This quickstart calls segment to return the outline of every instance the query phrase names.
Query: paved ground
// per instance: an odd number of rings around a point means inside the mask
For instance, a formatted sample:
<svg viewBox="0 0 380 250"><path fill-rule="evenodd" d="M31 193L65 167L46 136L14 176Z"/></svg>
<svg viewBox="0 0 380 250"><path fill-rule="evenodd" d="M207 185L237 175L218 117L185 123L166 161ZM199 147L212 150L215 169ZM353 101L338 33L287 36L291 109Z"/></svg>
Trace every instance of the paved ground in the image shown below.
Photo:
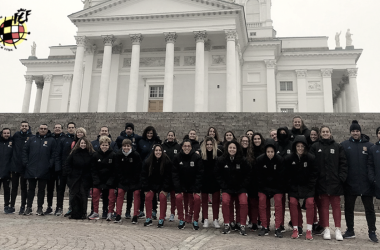
<svg viewBox="0 0 380 250"><path fill-rule="evenodd" d="M154 226L147 228L143 226L144 220L139 221L139 225L132 225L130 221L124 219L122 224L117 224L103 220L96 221L80 220L70 220L64 217L48 216L25 216L0 214L0 249L68 249L87 249L91 250L100 249L170 249L212 249L216 250L223 249L260 249L264 250L271 249L316 249L320 250L327 249L380 249L380 244L371 243L367 237L367 228L364 216L355 216L357 239L338 242L334 240L324 241L319 235L312 241L306 241L303 236L299 239L294 240L290 239L290 231L286 232L283 239L273 237L273 227L270 236L258 237L257 233L251 232L245 237L235 232L228 235L223 235L217 230L212 227L196 231L192 230L191 225L187 225L183 231L176 228L178 221L170 223L165 221L165 227L161 229L156 228L157 221L154 221ZM65 212L68 205L66 199L65 204ZM287 214L286 222L289 220L289 214ZM17 210L20 204L15 204ZM343 218L342 224L346 223ZM34 213L37 208L33 208Z"/></svg>

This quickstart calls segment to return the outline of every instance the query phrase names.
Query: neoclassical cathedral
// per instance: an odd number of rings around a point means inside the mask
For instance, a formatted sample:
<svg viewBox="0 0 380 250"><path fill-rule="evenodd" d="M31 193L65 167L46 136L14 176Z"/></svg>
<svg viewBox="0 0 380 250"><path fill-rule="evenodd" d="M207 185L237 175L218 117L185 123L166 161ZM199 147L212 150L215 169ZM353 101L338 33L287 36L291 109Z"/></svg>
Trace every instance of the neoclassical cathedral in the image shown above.
<svg viewBox="0 0 380 250"><path fill-rule="evenodd" d="M50 47L49 57L42 59L32 56L20 61L26 68L26 84L22 112L28 113L32 84L36 83L37 91L34 107L34 113L43 112L359 112L357 85L357 62L363 51L350 45L340 46L340 36L336 37L336 49L328 49L328 36L312 37L277 37L271 17L271 0L85 0L84 9L68 16L70 20L77 28L76 45Z"/></svg>

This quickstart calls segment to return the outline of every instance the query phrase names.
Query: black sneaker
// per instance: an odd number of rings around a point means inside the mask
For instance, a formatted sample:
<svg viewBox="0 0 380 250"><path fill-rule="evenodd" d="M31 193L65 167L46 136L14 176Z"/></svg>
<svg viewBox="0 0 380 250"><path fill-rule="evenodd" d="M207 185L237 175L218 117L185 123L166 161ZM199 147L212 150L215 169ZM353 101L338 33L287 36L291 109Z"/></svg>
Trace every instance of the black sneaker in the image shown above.
<svg viewBox="0 0 380 250"><path fill-rule="evenodd" d="M302 236L303 232L303 228L302 227L298 227L299 236Z"/></svg>
<svg viewBox="0 0 380 250"><path fill-rule="evenodd" d="M84 220L88 219L87 214L88 213L83 213L82 218L80 219ZM71 218L71 217L70 216L70 218Z"/></svg>
<svg viewBox="0 0 380 250"><path fill-rule="evenodd" d="M120 215L116 215L116 217L114 221L114 223L121 223L121 216Z"/></svg>
<svg viewBox="0 0 380 250"><path fill-rule="evenodd" d="M107 219L108 211L103 211L102 215L102 219Z"/></svg>
<svg viewBox="0 0 380 250"><path fill-rule="evenodd" d="M279 228L275 230L275 237L282 238L283 238L282 232L281 228Z"/></svg>
<svg viewBox="0 0 380 250"><path fill-rule="evenodd" d="M50 207L48 207L44 213L44 215L52 215L53 213L53 209Z"/></svg>
<svg viewBox="0 0 380 250"><path fill-rule="evenodd" d="M26 215L24 214L25 210L25 207L20 207L19 215Z"/></svg>
<svg viewBox="0 0 380 250"><path fill-rule="evenodd" d="M291 227L291 230L293 230L293 226L292 221L289 221L288 225L290 229Z"/></svg>
<svg viewBox="0 0 380 250"><path fill-rule="evenodd" d="M62 208L57 208L56 212L55 213L56 216L60 216L64 213L63 212Z"/></svg>
<svg viewBox="0 0 380 250"><path fill-rule="evenodd" d="M138 222L138 217L137 216L133 216L132 220L132 224L137 224Z"/></svg>
<svg viewBox="0 0 380 250"><path fill-rule="evenodd" d="M180 220L179 222L178 229L184 229L185 227L185 221Z"/></svg>
<svg viewBox="0 0 380 250"><path fill-rule="evenodd" d="M199 230L199 226L197 221L194 221L192 225L193 226L193 230Z"/></svg>
<svg viewBox="0 0 380 250"><path fill-rule="evenodd" d="M145 213L142 211L141 210L138 216L138 218L144 218L145 217Z"/></svg>
<svg viewBox="0 0 380 250"><path fill-rule="evenodd" d="M152 218L153 220L157 220L157 212L158 211L154 210L152 212Z"/></svg>
<svg viewBox="0 0 380 250"><path fill-rule="evenodd" d="M230 221L230 230L235 231L236 224L233 220L231 223Z"/></svg>
<svg viewBox="0 0 380 250"><path fill-rule="evenodd" d="M376 231L370 231L369 234L369 240L375 243L378 243L378 239L376 233Z"/></svg>
<svg viewBox="0 0 380 250"><path fill-rule="evenodd" d="M151 226L152 224L152 219L149 218L148 217L144 223L144 226Z"/></svg>
<svg viewBox="0 0 380 250"><path fill-rule="evenodd" d="M280 225L279 231L280 229L281 233L285 233L286 231L285 227L282 225Z"/></svg>
<svg viewBox="0 0 380 250"><path fill-rule="evenodd" d="M7 212L5 213L10 214L16 213L15 212L15 208L13 207L8 207Z"/></svg>
<svg viewBox="0 0 380 250"><path fill-rule="evenodd" d="M256 224L252 224L251 231L255 232L256 231L258 230L258 225Z"/></svg>
<svg viewBox="0 0 380 250"><path fill-rule="evenodd" d="M38 216L43 216L44 215L43 208L42 207L38 207L36 214Z"/></svg>
<svg viewBox="0 0 380 250"><path fill-rule="evenodd" d="M243 225L241 225L240 228L240 234L244 236L247 236L246 229L247 228Z"/></svg>
<svg viewBox="0 0 380 250"><path fill-rule="evenodd" d="M324 230L324 229L321 225L317 224L313 224L313 230L312 230L315 235L322 235L322 234Z"/></svg>
<svg viewBox="0 0 380 250"><path fill-rule="evenodd" d="M131 219L131 217L130 210L127 210L125 214L125 218L127 219Z"/></svg>
<svg viewBox="0 0 380 250"><path fill-rule="evenodd" d="M267 228L262 227L258 234L258 236L265 236L269 235L269 232Z"/></svg>
<svg viewBox="0 0 380 250"><path fill-rule="evenodd" d="M71 215L72 212L70 208L64 216L65 217L71 216ZM91 217L91 214L90 215Z"/></svg>
<svg viewBox="0 0 380 250"><path fill-rule="evenodd" d="M262 223L259 219L257 223L258 229L261 229L262 227Z"/></svg>
<svg viewBox="0 0 380 250"><path fill-rule="evenodd" d="M235 231L240 231L241 224L240 223L236 223L234 230Z"/></svg>
<svg viewBox="0 0 380 250"><path fill-rule="evenodd" d="M157 227L158 228L163 228L164 226L164 220L162 219L160 220L159 221Z"/></svg>
<svg viewBox="0 0 380 250"><path fill-rule="evenodd" d="M357 236L355 236L355 232L352 230L347 229L345 233L343 234L343 238L346 239L353 239Z"/></svg>
<svg viewBox="0 0 380 250"><path fill-rule="evenodd" d="M28 216L31 215L32 215L32 208L28 208L30 207L26 208L26 209L23 214ZM20 211L21 213L21 208Z"/></svg>
<svg viewBox="0 0 380 250"><path fill-rule="evenodd" d="M230 224L224 224L224 228L222 232L224 234L228 234L232 231L231 230Z"/></svg>
<svg viewBox="0 0 380 250"><path fill-rule="evenodd" d="M8 206L4 206L4 213L7 214L8 214L8 211L9 207Z"/></svg>

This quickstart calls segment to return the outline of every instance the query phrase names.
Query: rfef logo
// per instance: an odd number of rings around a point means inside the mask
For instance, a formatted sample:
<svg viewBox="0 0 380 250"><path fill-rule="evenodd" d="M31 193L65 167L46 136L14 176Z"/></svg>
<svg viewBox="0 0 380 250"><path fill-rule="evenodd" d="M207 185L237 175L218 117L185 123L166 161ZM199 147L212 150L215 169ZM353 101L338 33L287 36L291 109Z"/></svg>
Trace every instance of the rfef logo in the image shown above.
<svg viewBox="0 0 380 250"><path fill-rule="evenodd" d="M31 10L19 9L13 16L4 18L0 17L0 47L5 50L10 51L14 50L5 47L12 47L17 49L17 45L21 44L23 41L27 40L26 38L30 33L27 29L26 23L28 22L28 18L31 14Z"/></svg>

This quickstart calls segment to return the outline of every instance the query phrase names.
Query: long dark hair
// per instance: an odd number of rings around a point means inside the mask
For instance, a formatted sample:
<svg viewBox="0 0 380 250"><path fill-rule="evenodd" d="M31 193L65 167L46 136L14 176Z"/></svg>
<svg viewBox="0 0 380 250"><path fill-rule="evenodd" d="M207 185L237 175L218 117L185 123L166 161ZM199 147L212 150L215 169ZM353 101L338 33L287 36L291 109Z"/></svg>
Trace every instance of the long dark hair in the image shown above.
<svg viewBox="0 0 380 250"><path fill-rule="evenodd" d="M259 147L261 152L264 153L265 151L265 140L262 135L262 134L257 132L253 134L252 139L252 146L253 148L257 147L254 143L254 138L255 136L259 136L261 139L261 143Z"/></svg>
<svg viewBox="0 0 380 250"><path fill-rule="evenodd" d="M210 128L209 126L206 137L210 136L209 135L209 133L210 129L214 129L215 136L214 138L218 144L220 141L219 135L216 128L211 126Z"/></svg>
<svg viewBox="0 0 380 250"><path fill-rule="evenodd" d="M231 141L237 141L236 137L233 132L229 130L230 131L226 131L223 138L223 143L226 144L227 143L226 136L227 133L231 133L233 136L233 140Z"/></svg>
<svg viewBox="0 0 380 250"><path fill-rule="evenodd" d="M164 174L167 161L170 161L169 157L167 155L164 151L163 147L159 144L155 144L157 145L154 145L151 153L147 159L146 161L146 165L147 163L149 167L149 176L151 176L153 172L153 163L158 160L155 155L155 149L158 147L160 147L162 154L160 160L160 172L161 176Z"/></svg>
<svg viewBox="0 0 380 250"><path fill-rule="evenodd" d="M225 146L225 150L223 154L223 158L226 159L228 159L230 156L228 152L228 148L230 144L235 144L237 151L235 156L234 157L237 163L238 161L238 163L242 162L244 156L243 155L242 148L239 143L235 140L227 142L226 142Z"/></svg>
<svg viewBox="0 0 380 250"><path fill-rule="evenodd" d="M156 130L153 126L149 126L144 129L142 137L145 139L147 139L147 134L149 131L153 131L153 135L152 140L156 141L156 142L160 141L160 139L157 134Z"/></svg>

